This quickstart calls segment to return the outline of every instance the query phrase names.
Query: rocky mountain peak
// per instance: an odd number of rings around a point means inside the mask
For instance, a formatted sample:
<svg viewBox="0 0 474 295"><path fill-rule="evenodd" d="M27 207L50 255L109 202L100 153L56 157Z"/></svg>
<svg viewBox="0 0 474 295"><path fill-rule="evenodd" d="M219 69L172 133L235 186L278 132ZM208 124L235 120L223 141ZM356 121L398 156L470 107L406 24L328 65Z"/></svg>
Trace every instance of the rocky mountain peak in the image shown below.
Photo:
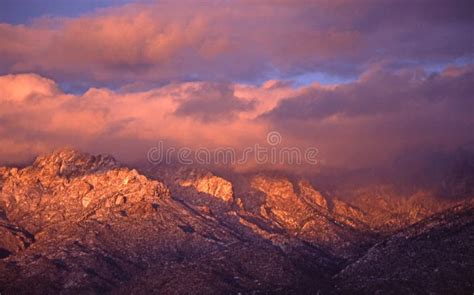
<svg viewBox="0 0 474 295"><path fill-rule="evenodd" d="M38 156L33 165L33 167L39 169L46 174L62 176L63 177L70 177L82 175L89 173L95 172L100 170L103 171L119 167L119 165L113 157L109 155L99 155L95 156L80 152L76 150L66 148L57 150L52 153L45 156Z"/></svg>
<svg viewBox="0 0 474 295"><path fill-rule="evenodd" d="M133 169L120 168L113 157L105 155L94 156L67 149L53 152L49 155L38 157L33 165L20 170L16 168L6 169L3 174L0 189L0 204L6 208L7 218L31 232L38 232L56 223L76 221L93 217L97 219L107 219L122 214L153 212L159 201L169 196L169 190L163 183L149 179Z"/></svg>

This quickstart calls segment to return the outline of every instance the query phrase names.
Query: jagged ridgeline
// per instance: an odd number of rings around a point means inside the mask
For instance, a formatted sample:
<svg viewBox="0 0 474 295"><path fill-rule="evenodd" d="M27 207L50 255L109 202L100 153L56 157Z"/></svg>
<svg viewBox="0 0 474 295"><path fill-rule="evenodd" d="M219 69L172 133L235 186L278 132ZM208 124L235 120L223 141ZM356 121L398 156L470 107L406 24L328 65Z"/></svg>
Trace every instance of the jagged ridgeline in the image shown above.
<svg viewBox="0 0 474 295"><path fill-rule="evenodd" d="M230 181L208 171L183 167L155 167L139 171L122 166L109 156L93 156L72 150L60 150L49 155L38 157L31 166L21 169L5 167L0 169L0 290L2 294L95 293L133 294L137 293L180 294L273 293L317 294L348 293L382 294L419 293L471 294L474 289L474 209L471 200L437 202L426 195L405 199L392 199L379 195L349 199L325 196L306 179L290 179L262 174L236 176Z"/></svg>

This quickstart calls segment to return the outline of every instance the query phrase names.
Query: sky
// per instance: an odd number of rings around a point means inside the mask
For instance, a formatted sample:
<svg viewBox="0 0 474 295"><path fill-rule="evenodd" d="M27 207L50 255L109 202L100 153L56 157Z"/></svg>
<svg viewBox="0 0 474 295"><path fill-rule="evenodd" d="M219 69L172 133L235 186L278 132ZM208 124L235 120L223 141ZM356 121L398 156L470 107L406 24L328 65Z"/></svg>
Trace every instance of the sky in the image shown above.
<svg viewBox="0 0 474 295"><path fill-rule="evenodd" d="M265 143L267 132L278 131L282 137L282 145L289 147L317 147L322 166L355 168L387 164L401 154L416 149L454 149L474 142L474 33L474 3L468 0L441 0L397 1L363 0L357 1L335 0L294 1L284 0L189 1L55 0L1 0L0 8L0 163L14 163L28 159L33 155L66 145L87 151L112 153L124 161L134 161L144 157L152 145L161 140L170 146L197 148L231 147L240 150L256 143Z"/></svg>
<svg viewBox="0 0 474 295"><path fill-rule="evenodd" d="M26 24L37 18L44 17L77 17L83 14L89 13L101 8L105 8L116 5L126 4L132 2L131 0L78 0L74 1L68 0L1 0L2 9L0 12L0 22L15 24Z"/></svg>

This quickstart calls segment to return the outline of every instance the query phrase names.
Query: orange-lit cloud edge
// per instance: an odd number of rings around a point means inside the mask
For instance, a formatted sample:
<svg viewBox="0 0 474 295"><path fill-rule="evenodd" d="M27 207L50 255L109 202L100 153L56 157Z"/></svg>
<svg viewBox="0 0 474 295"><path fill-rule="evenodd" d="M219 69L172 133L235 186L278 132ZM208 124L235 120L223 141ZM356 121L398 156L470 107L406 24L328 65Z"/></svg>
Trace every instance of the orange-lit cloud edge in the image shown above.
<svg viewBox="0 0 474 295"><path fill-rule="evenodd" d="M269 131L281 132L284 146L315 147L320 150L321 165L353 167L376 165L394 158L399 153L418 147L456 148L473 140L473 64L469 62L457 66L448 64L461 57L472 57L473 44L465 39L473 32L467 1L454 5L441 1L436 5L393 3L383 7L376 1L300 1L239 1L229 2L162 1L133 4L101 10L75 18L43 17L25 25L0 24L0 70L7 75L0 76L0 162L21 162L36 154L66 145L92 152L109 152L126 161L135 161L145 157L147 150L161 140L171 146L242 148L264 142ZM266 80L271 72L286 77L312 71L334 73L356 77L353 82L325 85L296 86L284 78L258 83L234 82ZM58 87L64 83L86 85L87 91L80 95L65 92ZM432 61L445 65L443 70L435 75L422 69Z"/></svg>
<svg viewBox="0 0 474 295"><path fill-rule="evenodd" d="M448 68L436 76L428 75L419 70L390 73L380 69L371 70L354 82L324 86L317 84L301 87L279 81L268 81L259 86L232 83L198 82L175 83L140 92L115 91L105 88L92 88L80 95L64 93L54 81L35 74L4 75L0 77L1 161L21 161L33 155L66 145L89 151L112 153L127 161L145 159L147 150L159 140L170 146L214 149L220 147L231 147L238 150L256 143L265 143L267 132L277 131L282 134L282 146L313 147L319 148L322 163L332 166L348 165L354 167L380 163L407 149L425 145L453 148L464 143L470 136L474 122L472 115L473 66Z"/></svg>

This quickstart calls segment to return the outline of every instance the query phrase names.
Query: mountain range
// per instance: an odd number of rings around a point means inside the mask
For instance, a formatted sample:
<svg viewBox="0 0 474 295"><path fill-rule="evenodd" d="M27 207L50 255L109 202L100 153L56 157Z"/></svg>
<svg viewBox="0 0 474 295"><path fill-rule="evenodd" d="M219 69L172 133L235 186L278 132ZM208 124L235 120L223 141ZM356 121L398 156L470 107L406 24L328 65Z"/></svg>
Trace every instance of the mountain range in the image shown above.
<svg viewBox="0 0 474 295"><path fill-rule="evenodd" d="M124 294L446 294L472 294L474 289L474 202L470 194L455 198L440 198L425 187L402 196L392 186L382 185L351 188L350 193L319 190L312 179L265 172L223 175L200 168L181 166L128 168L107 155L91 155L67 148L39 157L28 167L0 167L0 294L96 294L101 293ZM465 168L460 182L454 173L444 185L466 183L473 179Z"/></svg>

